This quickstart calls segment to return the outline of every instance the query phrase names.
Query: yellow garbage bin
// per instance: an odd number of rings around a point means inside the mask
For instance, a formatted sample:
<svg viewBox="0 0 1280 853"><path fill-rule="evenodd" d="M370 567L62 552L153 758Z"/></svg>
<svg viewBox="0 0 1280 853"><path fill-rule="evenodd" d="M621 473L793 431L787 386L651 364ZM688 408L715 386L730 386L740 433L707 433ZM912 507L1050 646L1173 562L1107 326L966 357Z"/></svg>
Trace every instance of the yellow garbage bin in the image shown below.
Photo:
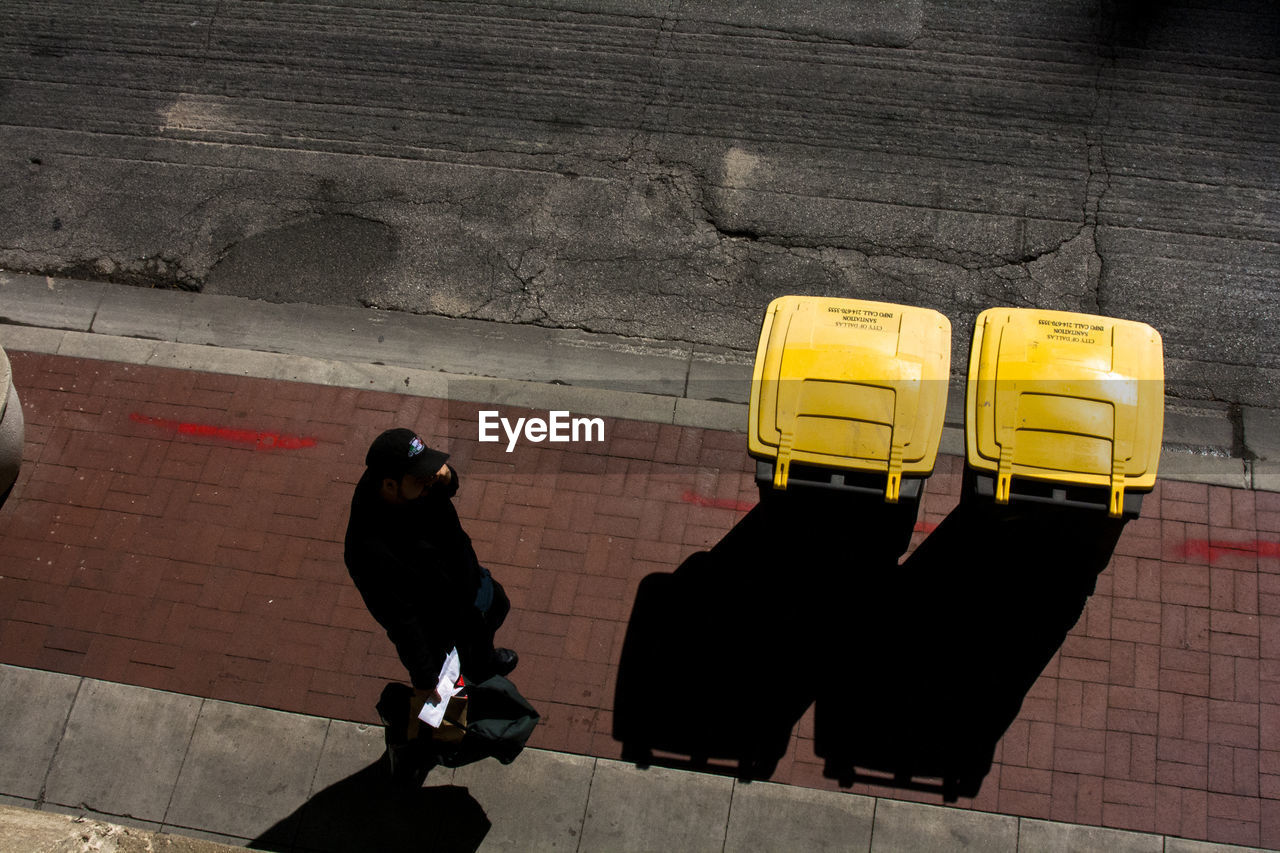
<svg viewBox="0 0 1280 853"><path fill-rule="evenodd" d="M784 490L796 485L881 493L889 503L919 496L924 479L932 473L943 427L950 365L950 321L934 310L879 302L827 297L785 296L774 300L766 310L755 362L749 411L748 450L757 461L757 477L762 489Z"/></svg>
<svg viewBox="0 0 1280 853"><path fill-rule="evenodd" d="M982 312L977 319L970 357L965 410L966 457L978 494L990 496L999 504L1018 499L1105 507L1111 517L1138 514L1142 495L1154 486L1162 441L1164 372L1161 336L1145 323L1085 314L1032 309L994 308Z"/></svg>

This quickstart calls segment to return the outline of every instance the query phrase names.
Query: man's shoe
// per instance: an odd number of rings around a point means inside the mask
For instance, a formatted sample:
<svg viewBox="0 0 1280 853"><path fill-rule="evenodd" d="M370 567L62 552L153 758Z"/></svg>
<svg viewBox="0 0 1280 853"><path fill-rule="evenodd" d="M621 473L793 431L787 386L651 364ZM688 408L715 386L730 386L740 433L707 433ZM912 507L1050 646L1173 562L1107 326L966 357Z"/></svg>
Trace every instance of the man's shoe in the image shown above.
<svg viewBox="0 0 1280 853"><path fill-rule="evenodd" d="M496 675L506 676L515 669L518 663L518 656L515 651L507 648L498 648L494 650L492 661L494 671Z"/></svg>

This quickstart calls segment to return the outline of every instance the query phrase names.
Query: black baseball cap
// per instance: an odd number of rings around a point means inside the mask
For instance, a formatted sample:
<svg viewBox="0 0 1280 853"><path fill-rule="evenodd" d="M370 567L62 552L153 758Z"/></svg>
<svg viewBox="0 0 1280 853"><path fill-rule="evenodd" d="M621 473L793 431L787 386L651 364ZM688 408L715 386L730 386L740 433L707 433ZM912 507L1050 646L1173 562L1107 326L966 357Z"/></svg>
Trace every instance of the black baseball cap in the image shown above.
<svg viewBox="0 0 1280 853"><path fill-rule="evenodd" d="M436 474L449 457L447 453L428 447L413 430L405 428L395 428L383 432L373 441L366 456L366 466L379 473L398 478L408 474L429 478Z"/></svg>

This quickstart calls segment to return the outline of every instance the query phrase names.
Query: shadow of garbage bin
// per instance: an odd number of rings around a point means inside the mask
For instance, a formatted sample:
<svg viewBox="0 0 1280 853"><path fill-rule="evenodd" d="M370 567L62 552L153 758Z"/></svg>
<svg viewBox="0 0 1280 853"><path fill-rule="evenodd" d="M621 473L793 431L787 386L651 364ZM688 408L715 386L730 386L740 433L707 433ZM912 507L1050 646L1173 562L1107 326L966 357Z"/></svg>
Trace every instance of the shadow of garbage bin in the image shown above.
<svg viewBox="0 0 1280 853"><path fill-rule="evenodd" d="M325 788L291 814L247 844L250 849L289 852L322 853L472 853L479 848L492 825L483 810L466 788L450 785L420 788L408 788L392 783L383 757L364 769Z"/></svg>
<svg viewBox="0 0 1280 853"><path fill-rule="evenodd" d="M917 512L913 504L888 505L873 496L793 492L775 494L758 505L710 551L693 554L674 573L649 575L640 584L620 661L612 732L626 760L734 772L742 779L768 779L789 746L792 729L811 703L814 707L814 748L828 776L847 786L859 781L942 792L946 799L975 795L991 766L995 746L1016 716L1028 691L1078 619L1125 523L1096 510L965 501L900 565ZM737 767L714 767L712 759L722 759Z"/></svg>
<svg viewBox="0 0 1280 853"><path fill-rule="evenodd" d="M711 550L693 554L673 573L655 573L641 580L620 659L614 711L614 738L623 744L623 758L641 765L656 763L732 772L744 779L767 779L788 749L791 732L833 668L846 668L846 651L833 647L847 618L848 603L832 593L850 578L877 578L889 571L908 544L918 508L912 503L889 505L874 496L798 491L767 496Z"/></svg>
<svg viewBox="0 0 1280 853"><path fill-rule="evenodd" d="M873 581L850 577L833 593L854 602L853 618L840 629L839 644L859 649L856 667L825 677L815 705L815 751L825 762L825 774L847 786L858 780L942 792L946 800L975 796L990 769L996 745L1020 711L1024 698L1080 617L1100 573L1108 563L1125 522L1097 510L1026 504L999 505L967 499L957 507L902 565Z"/></svg>

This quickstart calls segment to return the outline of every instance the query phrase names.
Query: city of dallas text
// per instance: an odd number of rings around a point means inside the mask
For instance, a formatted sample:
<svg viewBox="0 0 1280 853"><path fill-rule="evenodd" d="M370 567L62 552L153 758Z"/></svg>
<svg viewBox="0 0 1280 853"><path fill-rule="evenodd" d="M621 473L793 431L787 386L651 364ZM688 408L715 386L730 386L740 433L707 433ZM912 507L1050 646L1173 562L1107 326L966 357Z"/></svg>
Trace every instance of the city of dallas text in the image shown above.
<svg viewBox="0 0 1280 853"><path fill-rule="evenodd" d="M502 440L499 429L506 435L506 452L512 452L521 437L530 442L604 442L604 422L602 418L573 417L569 411L559 410L549 411L546 419L538 417L516 418L514 423L495 410L483 410L478 413L478 441L483 442L498 442Z"/></svg>

